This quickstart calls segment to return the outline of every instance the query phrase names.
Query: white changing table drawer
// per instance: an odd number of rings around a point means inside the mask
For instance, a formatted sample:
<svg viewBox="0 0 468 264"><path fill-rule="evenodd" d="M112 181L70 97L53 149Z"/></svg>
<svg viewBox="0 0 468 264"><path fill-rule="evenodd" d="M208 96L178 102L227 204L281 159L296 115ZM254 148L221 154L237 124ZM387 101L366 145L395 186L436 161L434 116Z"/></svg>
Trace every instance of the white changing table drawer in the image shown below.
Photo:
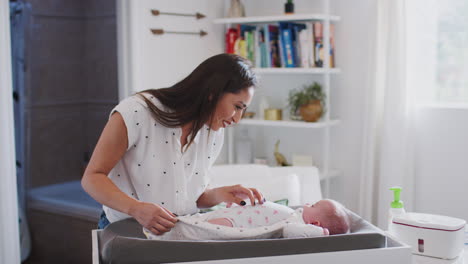
<svg viewBox="0 0 468 264"><path fill-rule="evenodd" d="M410 248L392 239L387 237L388 241L387 248L356 250L332 252L305 254L282 256L263 257L222 260L202 261L188 262L179 262L177 263L194 264L211 264L215 263L230 264L241 263L270 264L282 263L295 264L328 263L364 264L396 264L412 264L412 257Z"/></svg>

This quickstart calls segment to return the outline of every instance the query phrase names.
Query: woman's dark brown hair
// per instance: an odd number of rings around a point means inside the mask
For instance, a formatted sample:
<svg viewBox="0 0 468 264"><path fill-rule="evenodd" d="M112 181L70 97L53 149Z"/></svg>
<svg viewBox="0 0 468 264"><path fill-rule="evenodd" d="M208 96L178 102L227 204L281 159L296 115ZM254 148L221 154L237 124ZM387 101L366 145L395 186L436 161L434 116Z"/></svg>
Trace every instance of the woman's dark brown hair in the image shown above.
<svg viewBox="0 0 468 264"><path fill-rule="evenodd" d="M167 127L181 127L191 122L192 124L186 146L185 150L191 145L198 131L202 128L205 123L211 124L213 120L215 110L218 102L225 93L231 93L238 94L243 90L257 85L256 77L251 68L251 63L247 60L237 55L231 54L220 54L209 58L203 62L189 75L184 79L171 87L158 89L150 89L137 93L148 105L152 115L158 122ZM157 107L141 93L148 93L154 96L165 106L171 111L165 111Z"/></svg>

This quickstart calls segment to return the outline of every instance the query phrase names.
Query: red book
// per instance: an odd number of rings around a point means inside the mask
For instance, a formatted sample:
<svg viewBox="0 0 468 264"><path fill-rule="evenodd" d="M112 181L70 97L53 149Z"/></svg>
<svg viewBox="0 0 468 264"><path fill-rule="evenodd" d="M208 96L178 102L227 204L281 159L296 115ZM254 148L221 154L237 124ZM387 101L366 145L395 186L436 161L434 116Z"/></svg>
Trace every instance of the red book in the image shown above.
<svg viewBox="0 0 468 264"><path fill-rule="evenodd" d="M236 40L238 37L238 31L234 28L230 28L226 33L226 53L230 53L233 54L234 52L234 44Z"/></svg>

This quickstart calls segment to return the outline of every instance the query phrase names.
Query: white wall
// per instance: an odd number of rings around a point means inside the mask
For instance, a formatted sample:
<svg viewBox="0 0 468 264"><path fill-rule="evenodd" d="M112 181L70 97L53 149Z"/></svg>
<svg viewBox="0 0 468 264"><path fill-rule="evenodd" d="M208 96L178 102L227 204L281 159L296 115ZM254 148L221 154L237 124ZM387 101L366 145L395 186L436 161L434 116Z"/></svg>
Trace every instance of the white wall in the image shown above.
<svg viewBox="0 0 468 264"><path fill-rule="evenodd" d="M118 0L119 35L119 56L123 53L125 58L120 57L119 62L125 61L126 67L119 65L119 82L122 83L122 75L126 75L131 78L123 78L127 87L119 88L127 94L123 98L135 92L152 88L160 88L172 85L186 76L199 64L208 57L222 52L224 40L220 37L223 30L221 26L212 24L212 20L222 15L224 7L222 1L201 0L197 1L183 0L172 1L156 0L140 0L136 1L124 0ZM167 31L179 31L198 32L202 30L208 33L205 37L194 35L178 35L172 34L154 35L150 32L151 28L163 29ZM197 11L207 16L198 20L193 17L171 16L165 15L155 16L151 15L150 9L156 9L163 12L195 14ZM126 35L121 35L123 29Z"/></svg>
<svg viewBox="0 0 468 264"><path fill-rule="evenodd" d="M335 157L337 166L344 172L343 179L338 190L342 194L335 196L353 211L358 211L358 194L360 190L359 182L361 171L363 136L364 112L366 108L366 93L370 88L369 76L373 71L369 68L371 57L370 39L374 37L368 33L374 25L372 24L376 2L372 0L334 0L332 7L332 12L340 16L341 20L336 28L336 61L342 71L336 78L332 79L332 83L335 87L332 93L335 110L342 121L339 127L334 130L334 135L332 139L336 142L332 153Z"/></svg>
<svg viewBox="0 0 468 264"><path fill-rule="evenodd" d="M468 212L466 209L468 201L468 106L463 107L421 107L417 113L416 152L416 161L415 180L416 184L415 197L415 209L419 212L439 214L461 218L468 221Z"/></svg>

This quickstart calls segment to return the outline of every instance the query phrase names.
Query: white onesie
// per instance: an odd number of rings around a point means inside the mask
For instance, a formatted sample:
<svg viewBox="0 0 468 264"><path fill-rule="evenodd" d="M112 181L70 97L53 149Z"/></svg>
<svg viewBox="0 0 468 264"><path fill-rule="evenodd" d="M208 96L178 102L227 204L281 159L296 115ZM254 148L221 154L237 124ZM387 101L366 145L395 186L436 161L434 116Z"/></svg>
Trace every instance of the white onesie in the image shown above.
<svg viewBox="0 0 468 264"><path fill-rule="evenodd" d="M214 211L209 213L208 220L219 218L226 218L231 222L233 227L248 228L252 228L271 225L291 217L290 221L304 223L302 220L302 208L298 209L296 214L294 210L286 206L276 204L271 202L267 202L261 205L251 206L238 206ZM298 218L297 220L291 218Z"/></svg>
<svg viewBox="0 0 468 264"><path fill-rule="evenodd" d="M179 221L171 231L159 236L153 234L145 228L142 229L148 239L161 240L224 240L247 239L285 238L308 237L324 236L323 230L321 227L304 223L302 216L303 208L294 210L288 207L269 202L267 202L262 205L253 206L235 207L213 211L208 213L183 216L178 217ZM233 223L233 227L224 226L212 224L206 221L217 218L229 218Z"/></svg>

